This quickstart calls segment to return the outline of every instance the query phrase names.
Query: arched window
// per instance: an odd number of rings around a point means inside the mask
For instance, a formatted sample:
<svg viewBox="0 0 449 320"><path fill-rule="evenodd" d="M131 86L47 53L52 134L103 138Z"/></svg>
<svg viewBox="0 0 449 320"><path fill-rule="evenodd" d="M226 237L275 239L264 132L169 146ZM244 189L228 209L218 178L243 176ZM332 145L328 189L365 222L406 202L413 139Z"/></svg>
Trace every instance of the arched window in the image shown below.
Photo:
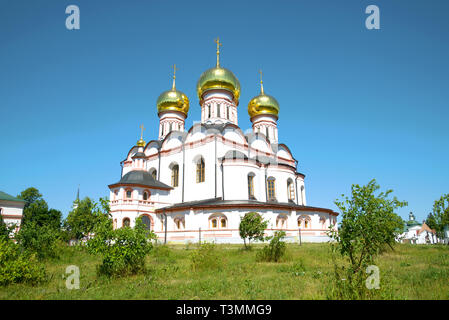
<svg viewBox="0 0 449 320"><path fill-rule="evenodd" d="M217 104L217 117L220 117L220 112L221 114L220 110L221 112L220 108L220 104Z"/></svg>
<svg viewBox="0 0 449 320"><path fill-rule="evenodd" d="M247 177L248 189L248 197L250 200L254 200L255 199L254 192L254 173L249 173Z"/></svg>
<svg viewBox="0 0 449 320"><path fill-rule="evenodd" d="M277 216L276 223L276 227L282 229L287 228L287 217L285 215L281 214Z"/></svg>
<svg viewBox="0 0 449 320"><path fill-rule="evenodd" d="M320 221L322 229L325 229L326 225L326 220L323 216L322 218L321 216Z"/></svg>
<svg viewBox="0 0 449 320"><path fill-rule="evenodd" d="M172 130L172 124L170 121L169 126L169 132L173 131Z"/></svg>
<svg viewBox="0 0 449 320"><path fill-rule="evenodd" d="M287 186L288 198L289 200L294 201L295 199L295 193L293 181L290 178L287 182Z"/></svg>
<svg viewBox="0 0 449 320"><path fill-rule="evenodd" d="M211 106L209 103L208 108L208 118L212 117L211 116Z"/></svg>
<svg viewBox="0 0 449 320"><path fill-rule="evenodd" d="M157 180L157 170L155 168L151 168L150 171L149 171L152 176L154 180Z"/></svg>
<svg viewBox="0 0 449 320"><path fill-rule="evenodd" d="M269 129L270 128L266 127L266 136L268 140L269 138Z"/></svg>
<svg viewBox="0 0 449 320"><path fill-rule="evenodd" d="M205 165L204 160L202 157L197 161L196 168L196 182L199 183L204 182L205 180Z"/></svg>
<svg viewBox="0 0 449 320"><path fill-rule="evenodd" d="M214 214L209 217L210 225L210 227L213 229L223 229L227 228L227 219L225 215L221 214Z"/></svg>
<svg viewBox="0 0 449 320"><path fill-rule="evenodd" d="M146 230L151 230L151 220L148 215L143 215L142 214L141 219L145 226Z"/></svg>
<svg viewBox="0 0 449 320"><path fill-rule="evenodd" d="M124 228L125 227L130 227L130 219L128 218L124 218L122 222Z"/></svg>
<svg viewBox="0 0 449 320"><path fill-rule="evenodd" d="M132 189L127 189L126 192L126 197L127 199L131 199L132 197Z"/></svg>
<svg viewBox="0 0 449 320"><path fill-rule="evenodd" d="M150 191L144 191L143 194L143 200L145 201L149 200L150 193L148 192Z"/></svg>
<svg viewBox="0 0 449 320"><path fill-rule="evenodd" d="M172 187L178 187L179 175L179 164L178 166L177 164L173 166L171 170L171 183Z"/></svg>
<svg viewBox="0 0 449 320"><path fill-rule="evenodd" d="M227 119L230 120L230 115L229 111L230 107L228 105L227 108Z"/></svg>
<svg viewBox="0 0 449 320"><path fill-rule="evenodd" d="M307 229L311 227L311 218L309 216L303 215L298 218L298 227L302 228Z"/></svg>
<svg viewBox="0 0 449 320"><path fill-rule="evenodd" d="M275 189L275 178L271 177L270 176L267 180L267 191L268 201L272 201L276 200Z"/></svg>
<svg viewBox="0 0 449 320"><path fill-rule="evenodd" d="M176 228L177 230L181 230L185 229L185 218L183 217L178 216L177 218L176 216L174 220Z"/></svg>

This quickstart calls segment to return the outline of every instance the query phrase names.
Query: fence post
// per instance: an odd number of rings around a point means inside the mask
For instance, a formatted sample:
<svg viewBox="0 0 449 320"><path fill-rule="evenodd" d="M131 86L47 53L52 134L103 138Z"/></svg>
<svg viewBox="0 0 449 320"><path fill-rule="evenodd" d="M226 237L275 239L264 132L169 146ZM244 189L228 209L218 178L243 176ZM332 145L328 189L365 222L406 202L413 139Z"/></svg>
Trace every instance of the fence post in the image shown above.
<svg viewBox="0 0 449 320"><path fill-rule="evenodd" d="M301 233L301 228L297 229L299 230L299 238L300 246L302 244Z"/></svg>

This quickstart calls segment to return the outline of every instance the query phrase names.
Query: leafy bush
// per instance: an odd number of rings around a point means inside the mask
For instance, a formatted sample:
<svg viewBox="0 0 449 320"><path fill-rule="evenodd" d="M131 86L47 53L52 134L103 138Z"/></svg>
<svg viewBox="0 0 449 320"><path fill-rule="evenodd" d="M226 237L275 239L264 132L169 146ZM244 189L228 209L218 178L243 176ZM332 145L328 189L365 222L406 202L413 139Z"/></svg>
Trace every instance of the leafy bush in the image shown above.
<svg viewBox="0 0 449 320"><path fill-rule="evenodd" d="M43 266L39 264L35 256L26 252L21 250L20 247L9 240L0 240L0 285L4 286L13 283L25 283L36 284L45 281L47 277Z"/></svg>
<svg viewBox="0 0 449 320"><path fill-rule="evenodd" d="M112 221L108 219L101 222L95 230L95 236L87 242L87 246L90 253L103 255L102 263L97 270L99 275L114 276L122 276L130 274L142 273L146 271L145 266L145 258L149 253L153 247L151 240L157 237L152 231L147 231L144 224L139 217L134 228L126 227L114 230L112 230Z"/></svg>
<svg viewBox="0 0 449 320"><path fill-rule="evenodd" d="M272 261L277 262L281 260L284 256L286 252L286 244L283 240L286 235L285 231L276 231L273 237L267 237L267 239L271 239L269 244L265 246L262 250L257 253L257 261L263 261L270 262Z"/></svg>
<svg viewBox="0 0 449 320"><path fill-rule="evenodd" d="M402 219L393 211L408 204L400 201L395 196L392 200L388 198L392 191L380 192L377 196L375 193L380 187L373 178L366 186L352 185L351 190L351 198L342 196L342 200L334 201L342 213L342 222L339 230L331 229L328 234L335 241L332 245L332 257L334 265L334 289L331 296L340 299L363 299L373 297L373 291L366 288L365 284L366 276L365 270L369 265L373 265L375 259L387 246L393 248L396 238L402 227ZM344 262L342 265L336 262L336 257L339 253Z"/></svg>
<svg viewBox="0 0 449 320"><path fill-rule="evenodd" d="M263 219L258 213L254 212L248 212L245 216L241 218L241 221L239 227L239 231L240 237L244 240L244 244L245 248L249 247L251 240L255 240L264 241L264 231L267 227L268 221L263 220ZM246 241L248 240L248 246Z"/></svg>
<svg viewBox="0 0 449 320"><path fill-rule="evenodd" d="M195 271L218 268L220 265L220 258L217 252L215 244L211 243L202 243L198 249L193 251L190 255L192 265L192 269Z"/></svg>
<svg viewBox="0 0 449 320"><path fill-rule="evenodd" d="M16 239L21 248L31 253L35 253L37 257L41 260L47 258L55 258L59 256L59 252L57 244L58 239L59 235L59 231L54 229L53 227L44 225L40 226L34 222L28 222L22 226L16 237Z"/></svg>

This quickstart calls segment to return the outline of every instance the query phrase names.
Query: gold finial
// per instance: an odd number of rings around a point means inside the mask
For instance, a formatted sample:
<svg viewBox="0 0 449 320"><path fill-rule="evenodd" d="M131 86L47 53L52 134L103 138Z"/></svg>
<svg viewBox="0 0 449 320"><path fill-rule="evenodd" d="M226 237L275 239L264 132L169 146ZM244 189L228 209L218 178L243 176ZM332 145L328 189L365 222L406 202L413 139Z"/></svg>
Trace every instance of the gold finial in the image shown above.
<svg viewBox="0 0 449 320"><path fill-rule="evenodd" d="M260 76L261 93L262 94L264 94L263 83L262 75L263 76L262 70L259 70Z"/></svg>
<svg viewBox="0 0 449 320"><path fill-rule="evenodd" d="M145 128L144 128L143 124L140 125L141 131L141 135L140 139L143 140L143 132Z"/></svg>
<svg viewBox="0 0 449 320"><path fill-rule="evenodd" d="M143 139L143 130L145 129L143 125L144 124L140 125L141 131L141 135L140 140L138 140L136 145L139 147L145 147L145 141Z"/></svg>
<svg viewBox="0 0 449 320"><path fill-rule="evenodd" d="M172 90L174 91L176 89L175 84L176 76L176 72L177 68L175 63L173 66L173 81Z"/></svg>
<svg viewBox="0 0 449 320"><path fill-rule="evenodd" d="M218 36L217 39L214 40L217 45L217 52L216 50L217 58L217 65L215 66L219 67L220 66L219 61L219 56L220 54L219 47L222 46L222 43L220 43L219 38Z"/></svg>

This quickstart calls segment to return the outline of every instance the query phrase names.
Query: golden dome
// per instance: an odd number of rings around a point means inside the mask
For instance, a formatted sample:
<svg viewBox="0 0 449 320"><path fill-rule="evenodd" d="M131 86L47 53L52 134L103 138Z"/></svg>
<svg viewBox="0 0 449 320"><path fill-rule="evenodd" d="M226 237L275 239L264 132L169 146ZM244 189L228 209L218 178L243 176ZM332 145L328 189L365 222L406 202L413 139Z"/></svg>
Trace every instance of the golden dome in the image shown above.
<svg viewBox="0 0 449 320"><path fill-rule="evenodd" d="M136 146L141 147L145 147L146 143L142 138L139 140L138 139Z"/></svg>
<svg viewBox="0 0 449 320"><path fill-rule="evenodd" d="M248 105L248 113L251 118L258 115L273 115L278 117L279 111L279 104L277 100L273 97L264 93L262 77L262 71L260 71L261 77L260 83L261 87L261 93L257 96L251 99Z"/></svg>
<svg viewBox="0 0 449 320"><path fill-rule="evenodd" d="M228 91L233 94L235 103L236 102L237 104L240 96L240 85L239 81L233 73L233 72L225 68L219 66L209 69L202 73L198 81L197 86L197 93L200 100L202 99L202 95L207 91L215 89L222 89Z"/></svg>
<svg viewBox="0 0 449 320"><path fill-rule="evenodd" d="M261 94L251 99L248 105L248 113L251 118L258 115L266 114L278 116L279 112L279 104L275 98L269 95Z"/></svg>
<svg viewBox="0 0 449 320"><path fill-rule="evenodd" d="M157 106L158 114L164 111L175 111L182 112L187 117L188 112L189 108L189 100L187 96L183 93L173 88L172 90L166 91L159 96L157 100Z"/></svg>
<svg viewBox="0 0 449 320"><path fill-rule="evenodd" d="M177 71L176 65L173 65L174 72L173 75L173 82L172 89L164 92L158 97L157 102L157 106L158 114L164 111L177 111L183 113L187 118L189 107L189 100L187 96L183 93L177 90L175 82L176 78L176 69Z"/></svg>

